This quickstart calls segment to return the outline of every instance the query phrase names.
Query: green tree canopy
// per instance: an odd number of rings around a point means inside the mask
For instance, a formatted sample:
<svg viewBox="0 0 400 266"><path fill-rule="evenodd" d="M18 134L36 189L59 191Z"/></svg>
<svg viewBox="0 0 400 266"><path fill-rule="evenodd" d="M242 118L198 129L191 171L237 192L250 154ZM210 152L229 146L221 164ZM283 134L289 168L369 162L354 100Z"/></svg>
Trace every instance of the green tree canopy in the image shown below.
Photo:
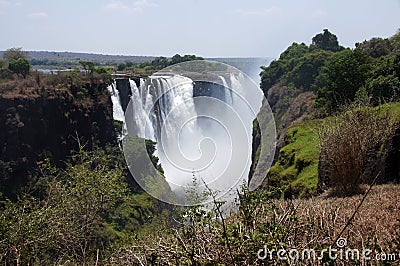
<svg viewBox="0 0 400 266"><path fill-rule="evenodd" d="M363 43L356 43L356 49L361 51L366 54L374 58L376 58L390 54L391 50L392 50L390 42L388 39L376 38L372 38L371 40L362 42Z"/></svg>
<svg viewBox="0 0 400 266"><path fill-rule="evenodd" d="M317 99L316 104L321 107L325 107L330 111L334 110L342 105L353 101L357 91L365 85L371 69L371 58L357 50L346 49L338 53L331 57L326 66L323 67L317 81L320 88L317 93Z"/></svg>
<svg viewBox="0 0 400 266"><path fill-rule="evenodd" d="M126 63L120 63L119 65L118 63L117 70L118 71L124 71L125 70L127 66Z"/></svg>
<svg viewBox="0 0 400 266"><path fill-rule="evenodd" d="M312 38L312 41L311 48L324 50L331 51L335 52L344 49L340 46L339 45L338 40L336 35L332 34L328 29L324 29L323 32L318 34Z"/></svg>
<svg viewBox="0 0 400 266"><path fill-rule="evenodd" d="M28 60L24 58L20 58L9 62L9 70L17 74L21 74L24 78L29 74L30 66L30 64Z"/></svg>
<svg viewBox="0 0 400 266"><path fill-rule="evenodd" d="M309 51L309 47L305 44L303 43L299 44L295 42L290 46L283 52L281 54L279 58L281 60L286 60L284 59L290 60L288 59L298 58L302 56L308 52Z"/></svg>
<svg viewBox="0 0 400 266"><path fill-rule="evenodd" d="M85 61L80 61L79 63L87 73L92 74L95 69L95 64L93 62Z"/></svg>

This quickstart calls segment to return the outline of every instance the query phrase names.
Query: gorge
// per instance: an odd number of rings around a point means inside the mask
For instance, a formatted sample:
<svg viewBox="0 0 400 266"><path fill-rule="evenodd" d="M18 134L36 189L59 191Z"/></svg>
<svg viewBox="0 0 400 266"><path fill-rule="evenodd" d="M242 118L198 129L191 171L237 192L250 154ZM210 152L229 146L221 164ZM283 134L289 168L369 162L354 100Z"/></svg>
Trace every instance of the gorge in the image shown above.
<svg viewBox="0 0 400 266"><path fill-rule="evenodd" d="M157 149L155 155L159 158L161 165L164 170L166 180L177 198L173 199L163 198L162 200L171 203L188 204L185 198L185 194L196 182L200 192L209 189L213 191L218 191L218 197L227 197L238 189L244 184L248 185L248 178L251 162L253 121L261 107L263 98L261 90L246 75L230 66L224 65L225 71L218 71L216 75L206 77L191 73L185 76L178 74L176 66L173 71L159 72L145 79L141 78L131 79L127 77L117 77L115 83L108 88L112 96L114 120L124 121L125 134L157 142ZM143 171L148 171L136 163L128 160L127 162L134 177L143 175ZM151 187L142 182L142 187L150 194L154 194ZM124 147L125 158L130 151Z"/></svg>

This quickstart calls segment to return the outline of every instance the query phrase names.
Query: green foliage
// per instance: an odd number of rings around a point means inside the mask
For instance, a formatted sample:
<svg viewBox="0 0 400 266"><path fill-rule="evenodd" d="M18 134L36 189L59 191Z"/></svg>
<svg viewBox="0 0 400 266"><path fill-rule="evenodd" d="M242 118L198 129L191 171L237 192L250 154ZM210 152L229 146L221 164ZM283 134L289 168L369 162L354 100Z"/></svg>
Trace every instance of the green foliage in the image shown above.
<svg viewBox="0 0 400 266"><path fill-rule="evenodd" d="M325 108L328 114L337 110L343 105L353 102L357 92L365 88L371 100L372 104L377 105L383 102L394 101L398 100L400 71L398 71L399 57L394 47L399 43L395 36L389 39L374 38L365 42L356 44L356 50L346 50L334 54L318 76L316 86L318 90L316 106Z"/></svg>
<svg viewBox="0 0 400 266"><path fill-rule="evenodd" d="M303 43L299 44L294 42L291 46L290 46L283 52L281 54L279 58L281 60L288 60L301 57L305 55L308 51L309 53L309 47L305 44Z"/></svg>
<svg viewBox="0 0 400 266"><path fill-rule="evenodd" d="M155 200L145 194L133 194L128 188L125 178L126 173L122 164L123 160L120 152L108 150L107 155L102 151L88 153L82 150L74 155L65 169L56 169L47 162L43 163L40 167L40 177L34 186L28 187L27 193L21 194L15 202L7 200L0 205L0 259L1 263L23 265L32 264L47 265L71 261L93 264L97 253L104 257L108 248L114 247L120 240L125 239L134 232L143 224L152 220L156 213L160 212L160 206Z"/></svg>
<svg viewBox="0 0 400 266"><path fill-rule="evenodd" d="M285 133L285 146L281 148L277 162L272 166L267 175L267 186L281 188L285 197L310 196L315 194L318 181L318 167L319 151L317 131L319 120L312 120L303 124L292 127Z"/></svg>
<svg viewBox="0 0 400 266"><path fill-rule="evenodd" d="M95 68L95 64L93 62L85 61L79 61L79 63L86 72L87 73L92 74L94 72Z"/></svg>
<svg viewBox="0 0 400 266"><path fill-rule="evenodd" d="M25 265L31 260L42 263L48 259L58 257L66 259L71 258L86 261L97 244L96 236L107 216L107 211L120 201L125 192L122 181L122 171L112 167L107 157L99 154L89 154L83 151L72 159L80 162L74 165L69 164L66 170L58 170L47 164L41 166L42 175L35 193L21 195L16 202L7 202L2 209L1 216L2 240L0 246L2 256L1 260L10 262L14 259ZM39 193L39 197L32 196Z"/></svg>
<svg viewBox="0 0 400 266"><path fill-rule="evenodd" d="M322 69L317 79L317 86L319 87L317 95L316 106L319 107L324 107L329 112L335 111L339 107L353 101L358 90L365 85L371 69L371 59L366 55L356 50L351 50L347 49L333 55Z"/></svg>
<svg viewBox="0 0 400 266"><path fill-rule="evenodd" d="M400 30L397 30L396 34L389 38L390 44L391 44L392 52L392 53L396 53L400 52Z"/></svg>
<svg viewBox="0 0 400 266"><path fill-rule="evenodd" d="M175 54L170 60L166 57L156 57L153 61L149 62L142 63L135 67L133 65L132 70L133 72L138 75L151 75L151 74L168 66L173 65L179 63L196 60L203 60L203 58L202 57L198 57L194 55L186 55L182 56L178 54Z"/></svg>
<svg viewBox="0 0 400 266"><path fill-rule="evenodd" d="M315 84L316 78L319 74L321 69L326 63L326 62L332 53L327 51L315 51L306 54L297 61L296 64L290 73L288 73L288 80L293 82L296 87L302 89L302 91L315 90Z"/></svg>
<svg viewBox="0 0 400 266"><path fill-rule="evenodd" d="M120 63L119 65L118 63L117 70L118 71L124 71L127 67L128 66L124 63Z"/></svg>
<svg viewBox="0 0 400 266"><path fill-rule="evenodd" d="M276 83L277 83L286 71L284 63L279 60L275 61L272 61L268 67L262 67L262 71L260 75L261 77L261 88L266 96L267 94L269 89Z"/></svg>
<svg viewBox="0 0 400 266"><path fill-rule="evenodd" d="M400 90L400 81L399 83L400 76L397 67L396 59L400 56L398 55L394 57L384 58L380 58L376 60L372 65L372 70L369 77L367 81L366 87L369 94L373 100L373 104L379 104L383 102L396 101L398 98Z"/></svg>
<svg viewBox="0 0 400 266"><path fill-rule="evenodd" d="M169 199L173 198L173 195L168 184L165 179L161 166L158 162L158 158L154 157L155 146L154 142L133 136L129 135L124 138L124 152L128 166L134 176L136 182L153 196L159 199Z"/></svg>
<svg viewBox="0 0 400 266"><path fill-rule="evenodd" d="M339 51L343 49L343 47L339 46L338 39L337 41L337 36L331 33L330 33L328 29L324 29L323 32L318 34L312 38L312 43L310 47L312 49L320 49L334 52Z"/></svg>
<svg viewBox="0 0 400 266"><path fill-rule="evenodd" d="M185 55L182 57L181 55L177 54L170 59L169 59L165 57L158 57L154 59L151 63L151 65L155 67L160 69L168 66L183 62L197 60L203 60L203 58L202 57L198 57L194 55Z"/></svg>
<svg viewBox="0 0 400 266"><path fill-rule="evenodd" d="M279 59L274 61L267 67L262 67L261 78L261 88L267 97L270 88L277 84L282 87L292 88L294 92L302 92L311 90L317 93L315 106L319 108L321 113L329 115L339 110L341 106L348 104L354 101L359 90L365 90L372 104L377 105L383 102L394 101L398 100L400 75L400 37L399 33L388 39L374 38L369 41L356 44L356 50L345 49L338 44L337 37L326 29L322 33L318 34L312 39L312 43L309 48L304 44L293 43L280 55ZM289 92L289 97L296 97L296 93ZM287 99L279 99L281 105Z"/></svg>
<svg viewBox="0 0 400 266"><path fill-rule="evenodd" d="M153 165L160 173L164 174L164 170L162 168L160 163L159 162L159 158L156 156L154 154L156 150L156 142L152 141L153 140L146 139L145 142L147 153Z"/></svg>
<svg viewBox="0 0 400 266"><path fill-rule="evenodd" d="M279 60L272 61L268 67L262 67L261 78L261 88L266 96L269 89L275 84L279 82L286 84L293 84L294 86L302 91L315 90L315 79L319 74L320 70L330 56L332 52L320 50L312 50L303 43L300 44L294 43L286 49L280 56Z"/></svg>
<svg viewBox="0 0 400 266"><path fill-rule="evenodd" d="M356 43L356 50L359 50L365 54L366 54L374 58L377 58L388 55L391 53L392 48L389 39L375 38L370 39L372 40L361 42L363 43Z"/></svg>
<svg viewBox="0 0 400 266"><path fill-rule="evenodd" d="M21 74L25 79L28 74L29 74L30 66L28 59L20 58L9 62L9 70L17 74Z"/></svg>
<svg viewBox="0 0 400 266"><path fill-rule="evenodd" d="M70 71L69 70L66 74L66 78L68 83L70 86L74 86L81 87L83 85L83 81L81 77L79 72L74 70Z"/></svg>

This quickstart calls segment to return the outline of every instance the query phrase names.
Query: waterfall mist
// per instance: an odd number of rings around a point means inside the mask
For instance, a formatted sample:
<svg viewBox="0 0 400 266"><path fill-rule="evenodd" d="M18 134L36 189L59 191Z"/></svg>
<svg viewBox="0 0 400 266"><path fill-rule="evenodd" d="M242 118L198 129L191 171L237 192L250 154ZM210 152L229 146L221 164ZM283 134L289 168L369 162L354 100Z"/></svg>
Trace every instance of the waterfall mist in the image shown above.
<svg viewBox="0 0 400 266"><path fill-rule="evenodd" d="M164 72L160 72L141 81L139 88L134 81L130 81L131 93L131 99L125 111L125 122L128 135L156 141L156 154L164 170L165 178L176 197L174 200L162 199L169 202L184 205L191 204L191 199L187 199L185 193L194 186L199 193L209 189L217 193L217 198L231 199L236 190L248 182L248 175L251 163L253 121L261 107L263 100L263 94L249 78L239 71L226 71L226 65L224 71L219 70L215 76L198 76L197 68L194 76L192 73L176 73L176 68L168 69ZM141 173L147 169L136 170L142 166L134 162L127 162L134 170L136 175L147 176ZM152 193L152 187L143 182L146 191ZM120 107L114 109L114 115L119 117ZM197 180L196 184L193 183L193 178ZM125 156L128 151L124 148Z"/></svg>

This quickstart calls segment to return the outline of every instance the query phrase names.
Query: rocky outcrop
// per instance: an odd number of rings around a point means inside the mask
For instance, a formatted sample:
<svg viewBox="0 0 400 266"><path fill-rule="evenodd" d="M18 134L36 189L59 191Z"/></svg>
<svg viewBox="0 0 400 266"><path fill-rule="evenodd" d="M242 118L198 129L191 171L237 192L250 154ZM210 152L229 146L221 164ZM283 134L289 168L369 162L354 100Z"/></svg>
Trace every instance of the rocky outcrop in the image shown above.
<svg viewBox="0 0 400 266"><path fill-rule="evenodd" d="M117 140L113 124L112 109L112 104L105 84L87 84L78 87L73 86L68 89L39 89L34 93L26 93L22 90L4 93L0 94L0 170L3 174L0 178L0 189L7 195L14 195L20 186L26 183L37 168L37 163L47 158L51 158L54 163L59 164L68 159L71 151L78 150L79 144L90 150L97 146L102 147Z"/></svg>
<svg viewBox="0 0 400 266"><path fill-rule="evenodd" d="M116 89L118 90L120 98L121 104L121 106L124 112L125 112L129 103L130 99L130 98L132 95L130 83L129 78L117 78L116 80L115 78L116 84Z"/></svg>
<svg viewBox="0 0 400 266"><path fill-rule="evenodd" d="M130 79L134 81L138 89L140 86L140 81L141 77L135 76L132 77L128 76L119 76L115 78L116 88L118 91L120 96L121 106L124 112L126 111L128 105L132 95L132 91L131 86Z"/></svg>
<svg viewBox="0 0 400 266"><path fill-rule="evenodd" d="M284 136L289 127L295 124L303 122L313 118L315 114L314 104L315 100L315 93L311 91L307 91L303 92L294 90L292 92L285 84L278 83L271 88L268 92L267 99L272 111L273 112L276 126L276 130L277 144L274 161L276 161L279 156L279 151L284 145ZM264 172L260 173L255 173L253 169L256 169L259 153L259 146L261 134L257 123L254 123L253 130L253 139L252 164L249 176L250 180L254 174L257 179L263 178L266 176L268 169L264 169Z"/></svg>
<svg viewBox="0 0 400 266"><path fill-rule="evenodd" d="M393 137L388 141L387 146L387 153L385 157L383 166L384 172L382 176L385 178L379 181L385 182L393 182L400 183L400 126L396 131Z"/></svg>

